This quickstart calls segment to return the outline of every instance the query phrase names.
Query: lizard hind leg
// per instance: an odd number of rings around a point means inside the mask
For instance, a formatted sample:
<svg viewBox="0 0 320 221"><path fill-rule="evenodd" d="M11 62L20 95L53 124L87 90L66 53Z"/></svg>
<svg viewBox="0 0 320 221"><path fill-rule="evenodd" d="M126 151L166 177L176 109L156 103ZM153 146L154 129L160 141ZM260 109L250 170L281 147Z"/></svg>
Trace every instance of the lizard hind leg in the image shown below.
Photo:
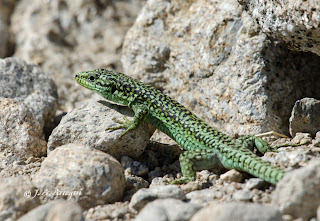
<svg viewBox="0 0 320 221"><path fill-rule="evenodd" d="M193 149L191 150L185 151L181 154L179 158L181 170L183 177L179 179L174 180L171 184L178 184L187 183L196 179L196 171L204 169L210 169L216 166L222 167L221 166L221 164L218 158L214 149Z"/></svg>
<svg viewBox="0 0 320 221"><path fill-rule="evenodd" d="M256 147L259 152L263 154L267 152L275 152L275 149L269 146L269 144L265 141L262 138L251 135L247 135L249 136L244 136L237 139L236 142L242 145L242 147L249 149L249 150L253 151L254 147Z"/></svg>

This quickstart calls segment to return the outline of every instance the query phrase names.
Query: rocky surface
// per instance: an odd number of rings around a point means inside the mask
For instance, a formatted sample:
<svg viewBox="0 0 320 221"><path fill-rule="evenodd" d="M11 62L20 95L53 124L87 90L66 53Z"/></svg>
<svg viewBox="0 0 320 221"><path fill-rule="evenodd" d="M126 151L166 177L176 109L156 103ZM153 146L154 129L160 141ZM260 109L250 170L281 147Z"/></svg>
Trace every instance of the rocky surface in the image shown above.
<svg viewBox="0 0 320 221"><path fill-rule="evenodd" d="M319 169L320 165L320 157L309 162L308 165L302 168L292 171L279 182L275 191L274 191L272 200L274 204L280 209L282 213L290 215L295 218L302 218L308 220L316 216L317 209L320 204L320 173Z"/></svg>
<svg viewBox="0 0 320 221"><path fill-rule="evenodd" d="M41 163L44 159L46 157L29 157L28 159L22 160L14 161L11 166L9 163L6 167L2 168L1 172L0 173L0 177L15 177L24 175L29 176L31 176L38 172L39 168L40 170Z"/></svg>
<svg viewBox="0 0 320 221"><path fill-rule="evenodd" d="M319 45L320 41L320 6L317 1L309 0L299 0L277 1L273 0L259 1L239 0L239 1L258 23L261 29L266 33L277 39L284 41L292 50L310 51L320 56L320 49Z"/></svg>
<svg viewBox="0 0 320 221"><path fill-rule="evenodd" d="M129 206L131 208L137 211L140 211L144 206L152 201L159 199L174 198L174 199L185 200L185 195L183 191L178 186L172 185L168 185L166 186L160 186L152 187L148 189L141 189L136 193L132 196Z"/></svg>
<svg viewBox="0 0 320 221"><path fill-rule="evenodd" d="M57 101L58 96L56 86L53 80L46 75L39 67L23 61L19 59L10 58L0 59L0 97L12 98L24 104L34 116L40 124L42 130L46 123L49 124L53 119L56 113Z"/></svg>
<svg viewBox="0 0 320 221"><path fill-rule="evenodd" d="M119 159L124 155L134 157L140 156L145 148L154 130L154 129L146 124L138 129L131 132L125 135L119 139L119 137L126 129L118 130L105 130L108 128L120 125L113 119L115 118L121 121L125 121L124 116L120 113L122 109L118 106L109 104L105 102L101 102L91 101L72 111L62 118L61 122L53 131L49 138L48 145L48 152L49 152L64 144L73 143L80 143L105 152ZM124 109L123 113L132 116L132 111ZM128 117L128 120L132 120L132 117Z"/></svg>
<svg viewBox="0 0 320 221"><path fill-rule="evenodd" d="M10 58L0 59L0 116L1 121L0 128L0 170L5 169L5 166L10 165L16 162L24 161L31 157L40 157L46 155L46 149L45 132L51 132L45 129L49 128L56 113L57 101L57 91L55 83L37 66L25 62L19 59Z"/></svg>
<svg viewBox="0 0 320 221"><path fill-rule="evenodd" d="M115 202L117 203L100 206L102 205L91 208L88 210L84 212L85 218L85 219L89 221L102 220L106 219L107 220L133 220L136 214L129 209L128 202L120 203L122 202Z"/></svg>
<svg viewBox="0 0 320 221"><path fill-rule="evenodd" d="M0 157L0 169L4 169L6 166L11 165L15 162L23 161L30 157L36 157L42 156L46 154L46 142L44 139L43 131L39 123L35 117L29 110L25 105L13 99L6 98L0 97L0 117L1 121L0 128L0 150L1 148Z"/></svg>
<svg viewBox="0 0 320 221"><path fill-rule="evenodd" d="M126 174L128 174L138 176L144 176L148 174L149 170L149 168L144 164L138 161L134 161L134 160L127 156L123 156L121 159L121 164L124 169Z"/></svg>
<svg viewBox="0 0 320 221"><path fill-rule="evenodd" d="M320 131L320 120L318 116L319 116L320 112L320 101L316 99L312 98L303 98L303 99L296 101L296 102L293 108L291 116L289 120L290 124L289 130L292 137L294 137L297 132L304 132L309 133L314 137L317 132Z"/></svg>
<svg viewBox="0 0 320 221"><path fill-rule="evenodd" d="M226 182L241 182L243 179L243 177L241 173L235 170L231 170L227 172L222 175L221 174L221 179Z"/></svg>
<svg viewBox="0 0 320 221"><path fill-rule="evenodd" d="M62 0L54 1L33 1L23 0L18 2L11 17L11 31L15 37L16 48L13 55L40 66L46 73L50 74L58 86L60 109L70 112L74 107L76 102L92 96L92 93L82 88L74 83L74 73L81 71L101 67L115 68L117 71L122 69L120 61L121 49L124 37L128 29L133 23L145 0L126 0L114 1L76 0L71 2Z"/></svg>
<svg viewBox="0 0 320 221"><path fill-rule="evenodd" d="M9 30L10 26L9 27L10 16L13 10L13 8L16 2L16 0L3 0L5 1L0 1L0 34L1 32L0 39L0 58L2 58L10 54L11 50L10 51L12 45L10 45L10 34Z"/></svg>
<svg viewBox="0 0 320 221"><path fill-rule="evenodd" d="M135 220L138 221L150 221L154 220L169 221L173 220L171 221L177 220L186 221L190 219L194 213L195 213L201 208L197 205L193 205L195 204L188 203L175 199L159 199L147 204L147 205L138 215Z"/></svg>
<svg viewBox="0 0 320 221"><path fill-rule="evenodd" d="M33 176L33 182L39 190L40 196L39 196L42 202L47 202L54 199L67 199L78 203L83 208L87 209L99 205L107 203L112 203L121 200L125 186L125 180L122 167L119 162L109 155L97 150L78 144L67 144L51 152L45 160L44 160L38 173Z"/></svg>
<svg viewBox="0 0 320 221"><path fill-rule="evenodd" d="M21 176L13 178L9 177L0 179L0 220L15 220L26 213L39 205L40 205L40 200L36 197L34 197L37 192L37 190L35 186L28 177L24 176Z"/></svg>
<svg viewBox="0 0 320 221"><path fill-rule="evenodd" d="M304 166L306 166L309 161L315 157L320 157L319 153L320 149L318 144L320 141L319 137L314 138L316 139L311 140L311 135L307 133L297 133L295 137L289 142L283 141L287 139L279 139L273 143L277 144L281 143L287 145L293 144L294 145L304 144L308 141L309 146L303 145L295 147L279 148L280 152L275 157L273 152L268 153L263 157L265 160L272 159L280 164L284 168L289 168L294 169Z"/></svg>
<svg viewBox="0 0 320 221"><path fill-rule="evenodd" d="M136 22L127 34L124 42L122 59L125 73L164 90L210 124L231 135L238 134L255 134L270 130L274 130L288 134L288 120L292 107L298 98L310 96L319 96L320 92L318 86L320 79L318 72L320 65L320 58L313 54L295 52L286 49L286 45L278 42L266 36L236 0L222 1L218 0L212 1L203 0L191 2L185 1L175 1L153 0L147 2Z"/></svg>
<svg viewBox="0 0 320 221"><path fill-rule="evenodd" d="M278 209L274 207L247 203L226 203L222 204L213 204L203 209L198 212L192 217L191 221L223 221L227 220L232 221L244 220L257 221L283 221L281 214Z"/></svg>
<svg viewBox="0 0 320 221"><path fill-rule="evenodd" d="M253 2L230 0L169 1L163 0L77 1L67 2L62 0L50 1L5 0L0 2L0 29L4 31L0 37L0 56L13 54L15 58L7 58L0 61L0 220L118 220L220 220L319 220L319 183L320 135L309 104L316 104L309 98L320 99L319 78L320 64L316 45L308 44L316 40L318 7L313 7L311 2L290 1L274 10L274 6L285 3L265 1L258 7ZM154 130L146 124L122 137L123 130L105 130L119 125L118 120L132 119L132 110L95 99L103 99L76 84L74 78L76 72L98 67L106 67L121 71L163 90L212 125L231 135L254 134L271 129L289 135L289 117L292 112L291 130L294 138L280 138L268 135L264 137L273 147L280 145L279 152L268 152L261 158L289 172L277 186L241 172L218 168L197 172L197 180L183 185L167 185L171 181L182 176L178 159L181 149L169 138L158 132L148 141ZM264 25L272 24L275 20L281 28L268 31ZM297 101L300 105L299 113L300 119L292 108ZM297 120L307 128L306 130L292 124ZM307 28L307 35L294 27ZM288 27L288 35L278 32ZM286 27L281 24L283 19L288 19ZM297 9L293 14L280 14ZM296 16L303 11L303 17ZM260 8L253 13L254 7ZM123 67L120 61L121 52ZM84 100L94 98L89 102ZM293 40L287 41L288 36Z"/></svg>
<svg viewBox="0 0 320 221"><path fill-rule="evenodd" d="M65 221L84 221L84 216L82 215L82 211L81 207L77 204L73 202L62 200L54 200L38 207L32 210L23 216L18 219L20 221L31 221L29 220L38 221L52 221L56 220Z"/></svg>

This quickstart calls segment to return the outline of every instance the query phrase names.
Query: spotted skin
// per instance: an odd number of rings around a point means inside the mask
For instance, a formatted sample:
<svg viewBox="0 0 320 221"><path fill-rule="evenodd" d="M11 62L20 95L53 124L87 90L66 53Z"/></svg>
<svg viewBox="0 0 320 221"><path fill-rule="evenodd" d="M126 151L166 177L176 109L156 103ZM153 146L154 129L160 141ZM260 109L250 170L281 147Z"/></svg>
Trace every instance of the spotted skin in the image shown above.
<svg viewBox="0 0 320 221"><path fill-rule="evenodd" d="M186 183L196 179L196 171L203 169L209 169L221 165L228 169L234 169L251 174L275 185L285 174L285 172L269 163L264 161L252 152L254 145L262 153L272 150L267 143L260 138L253 136L247 136L237 140L233 139L210 126L200 119L179 103L152 86L140 82L124 74L103 69L96 70L77 73L75 78L78 83L83 86L102 95L106 99L121 104L125 105L132 109L135 113L133 121L111 129L126 128L125 132L122 135L136 128L146 121L168 135L186 150L185 152L180 155L180 163L183 177L174 181L173 183Z"/></svg>

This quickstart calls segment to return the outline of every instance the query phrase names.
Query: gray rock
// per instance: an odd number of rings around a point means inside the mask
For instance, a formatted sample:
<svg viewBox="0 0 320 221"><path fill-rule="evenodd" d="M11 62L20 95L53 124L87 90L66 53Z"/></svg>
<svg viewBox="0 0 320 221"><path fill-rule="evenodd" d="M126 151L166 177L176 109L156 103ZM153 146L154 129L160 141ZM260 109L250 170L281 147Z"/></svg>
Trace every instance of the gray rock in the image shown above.
<svg viewBox="0 0 320 221"><path fill-rule="evenodd" d="M126 189L134 188L136 191L142 188L147 188L149 187L149 183L147 181L140 177L129 175L127 175L125 176L126 180Z"/></svg>
<svg viewBox="0 0 320 221"><path fill-rule="evenodd" d="M185 195L184 193L178 186L174 185L168 185L164 186L155 186L148 189L141 189L135 193L131 199L129 206L134 209L138 211L139 211L148 203L157 199L173 198L176 199L183 200L185 199Z"/></svg>
<svg viewBox="0 0 320 221"><path fill-rule="evenodd" d="M147 175L149 171L148 167L141 163L142 162L136 161L135 161L129 157L125 156L124 155L121 159L121 164L124 169L126 172L126 173L138 176L143 176Z"/></svg>
<svg viewBox="0 0 320 221"><path fill-rule="evenodd" d="M42 129L46 123L49 124L53 119L57 106L57 91L55 83L43 72L37 66L30 64L18 59L10 58L0 59L0 97L12 98L24 104L36 118L39 122Z"/></svg>
<svg viewBox="0 0 320 221"><path fill-rule="evenodd" d="M8 48L9 40L9 26L10 16L14 8L16 0L8 0L4 1L0 1L0 34L1 32L0 39L0 58L1 58L5 57L8 53L9 47Z"/></svg>
<svg viewBox="0 0 320 221"><path fill-rule="evenodd" d="M0 206L1 204L0 211L0 220L15 220L29 211L41 204L40 203L39 198L35 196L37 192L36 188L28 177L24 176L21 176L13 178L0 178Z"/></svg>
<svg viewBox="0 0 320 221"><path fill-rule="evenodd" d="M193 191L189 193L186 194L186 198L188 201L189 202L203 206L207 206L208 204L216 199L221 199L223 195L226 195L226 193L222 191L220 191L216 189L211 189L205 189Z"/></svg>
<svg viewBox="0 0 320 221"><path fill-rule="evenodd" d="M76 203L68 201L62 200L54 200L38 207L32 210L23 216L18 219L18 221L56 221L56 220L63 221L84 221L84 218L82 214L82 210L80 206Z"/></svg>
<svg viewBox="0 0 320 221"><path fill-rule="evenodd" d="M250 190L254 189L258 189L262 188L266 186L266 182L263 180L259 178L252 178L248 180L245 185L246 185L246 188Z"/></svg>
<svg viewBox="0 0 320 221"><path fill-rule="evenodd" d="M128 221L133 219L131 218L135 216L134 215L130 210L128 205L128 201L124 202L117 202L113 204L104 205L100 205L90 209L84 212L85 218L86 221L109 220L121 220L125 221L128 220Z"/></svg>
<svg viewBox="0 0 320 221"><path fill-rule="evenodd" d="M0 165L0 169L3 170L6 166L11 165L15 161L25 160L30 157L35 156L41 156L45 155L46 151L46 142L44 139L43 131L38 121L25 105L13 99L9 99L0 97Z"/></svg>
<svg viewBox="0 0 320 221"><path fill-rule="evenodd" d="M311 133L303 133L297 132L294 137L291 141L293 144L305 144L312 143L312 138L310 134Z"/></svg>
<svg viewBox="0 0 320 221"><path fill-rule="evenodd" d="M319 130L316 134L314 141L313 139L312 141L312 145L316 147L320 147L320 132Z"/></svg>
<svg viewBox="0 0 320 221"><path fill-rule="evenodd" d="M29 176L33 175L40 170L41 163L44 159L44 157L31 157L25 160L14 161L11 166L10 164L3 168L0 173L0 177L12 177L21 176L25 175L31 177ZM34 161L30 161L31 159L36 160Z"/></svg>
<svg viewBox="0 0 320 221"><path fill-rule="evenodd" d="M317 100L313 98L303 98L303 99L296 101L296 102L293 108L290 119L289 118L290 124L290 128L289 128L291 136L294 137L297 132L303 132L310 133L313 138L317 132L320 131L320 117L319 119L320 111L320 100Z"/></svg>
<svg viewBox="0 0 320 221"><path fill-rule="evenodd" d="M195 214L190 221L236 221L240 220L253 221L283 221L279 210L274 207L250 203L223 203L221 204L213 204L209 206L202 209Z"/></svg>
<svg viewBox="0 0 320 221"><path fill-rule="evenodd" d="M234 200L232 196L238 191L244 188L244 184L234 182L230 183L224 182L220 179L209 188L210 189L205 189L191 192L186 195L187 199L191 201L192 202L197 203L201 205L205 205L211 201L215 201L217 200L221 202L226 201L230 201Z"/></svg>
<svg viewBox="0 0 320 221"><path fill-rule="evenodd" d="M233 194L233 198L235 201L239 201L248 202L252 200L253 196L253 194L247 189L242 189L244 190L240 190L236 192Z"/></svg>
<svg viewBox="0 0 320 221"><path fill-rule="evenodd" d="M180 188L186 193L190 193L190 192L203 189L205 185L204 186L202 182L201 184L201 179L200 182L196 181L192 181L187 183L188 184L183 185L182 184Z"/></svg>
<svg viewBox="0 0 320 221"><path fill-rule="evenodd" d="M163 177L161 177L160 173L156 170L153 172L158 173L153 175L158 175L158 177L153 178L150 184L150 187L157 186L167 185L168 183L168 179ZM149 178L150 180L150 176L149 174ZM182 187L181 185L180 188Z"/></svg>
<svg viewBox="0 0 320 221"><path fill-rule="evenodd" d="M274 205L278 206L283 214L288 214L296 218L309 219L316 216L316 212L317 208L320 203L320 173L319 169L320 165L320 158L315 158L306 166L302 168L297 169L290 172L277 184L277 187L272 196L272 201Z"/></svg>
<svg viewBox="0 0 320 221"><path fill-rule="evenodd" d="M139 189L143 188L147 188L149 187L149 183L147 181L140 177L129 175L126 174L126 171L125 173L125 177L126 181L125 190L126 190L124 196L123 201L130 201L133 194L135 194Z"/></svg>
<svg viewBox="0 0 320 221"><path fill-rule="evenodd" d="M195 213L201 208L197 205L195 205L190 203L186 203L176 199L158 199L146 205L143 209L137 216L135 220L136 221L186 221L190 219L194 213Z"/></svg>
<svg viewBox="0 0 320 221"><path fill-rule="evenodd" d="M14 56L31 62L40 66L46 73L50 73L58 86L59 103L65 112L69 112L74 108L76 101L80 101L93 96L90 91L75 84L74 75L77 72L100 67L106 67L121 70L120 56L124 36L133 23L145 0L115 1L75 0L71 2L60 0L50 2L22 0L18 2L11 19L11 31L15 37L16 44Z"/></svg>
<svg viewBox="0 0 320 221"><path fill-rule="evenodd" d="M243 176L242 173L239 172L233 169L231 170L230 170L226 172L220 176L221 180L222 180L226 182L241 182L243 180Z"/></svg>
<svg viewBox="0 0 320 221"><path fill-rule="evenodd" d="M320 55L320 42L319 38L320 32L319 25L320 27L320 8L317 1L309 0L301 1L297 2L296 0L280 1L268 0L261 2L245 0L241 0L240 3L243 4L252 16L259 24L263 31L275 38L286 42L289 47L294 50L309 51Z"/></svg>
<svg viewBox="0 0 320 221"><path fill-rule="evenodd" d="M296 168L301 166L305 166L310 159L310 157L308 153L308 149L300 148L298 147L297 149L290 151L282 151L277 154L275 158L275 161L281 165L287 167Z"/></svg>
<svg viewBox="0 0 320 221"><path fill-rule="evenodd" d="M40 190L40 199L44 202L54 199L68 199L79 203L82 208L89 208L99 204L112 203L121 200L125 186L125 180L122 167L119 162L109 155L97 150L78 144L67 144L51 152L45 160L44 160L38 173L33 176L33 182Z"/></svg>
<svg viewBox="0 0 320 221"><path fill-rule="evenodd" d="M320 94L318 85L320 80L318 76L320 67L320 58L313 54L298 53L288 50L285 44L273 41L263 34L250 16L243 9L236 0L219 0L211 1L203 0L180 3L174 1L156 0L150 0L144 7L134 25L127 33L124 44L122 60L125 72L133 77L160 88L210 124L231 135L236 134L253 134L271 130L288 133L288 119L293 103L302 96L311 96L315 94Z"/></svg>
<svg viewBox="0 0 320 221"><path fill-rule="evenodd" d="M62 118L61 122L53 131L48 140L48 154L54 149L64 144L73 143L80 143L105 152L119 159L125 155L131 157L139 157L142 153L147 145L151 136L154 131L148 124L141 125L138 129L132 131L121 137L120 136L126 129L112 130L106 130L107 128L120 125L113 120L115 118L124 122L124 116L120 112L124 113L126 116L130 115L132 116L132 111L120 106L101 101L99 102L91 101L75 109ZM128 116L128 120L132 120L134 118Z"/></svg>
<svg viewBox="0 0 320 221"><path fill-rule="evenodd" d="M158 169L157 167L156 170L153 170L148 173L148 179L151 180L151 183L155 182L156 183L159 181L161 184L162 176L161 178L161 174Z"/></svg>

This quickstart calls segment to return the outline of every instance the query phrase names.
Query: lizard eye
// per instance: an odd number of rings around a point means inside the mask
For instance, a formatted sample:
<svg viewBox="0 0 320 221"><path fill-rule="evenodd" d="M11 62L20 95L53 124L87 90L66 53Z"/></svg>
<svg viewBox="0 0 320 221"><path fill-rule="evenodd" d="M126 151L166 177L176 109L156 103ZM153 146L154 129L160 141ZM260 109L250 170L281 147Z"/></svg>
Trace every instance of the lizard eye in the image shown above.
<svg viewBox="0 0 320 221"><path fill-rule="evenodd" d="M94 81L94 76L90 76L89 79L90 81Z"/></svg>

